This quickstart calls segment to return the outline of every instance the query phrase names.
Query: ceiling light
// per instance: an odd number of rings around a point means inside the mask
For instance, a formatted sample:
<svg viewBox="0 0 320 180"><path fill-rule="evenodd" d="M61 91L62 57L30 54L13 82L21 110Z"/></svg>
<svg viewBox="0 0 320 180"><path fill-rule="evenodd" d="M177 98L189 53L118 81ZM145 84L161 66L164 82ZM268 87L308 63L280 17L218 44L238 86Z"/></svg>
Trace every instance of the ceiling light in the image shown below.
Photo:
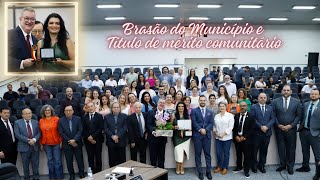
<svg viewBox="0 0 320 180"><path fill-rule="evenodd" d="M230 21L243 20L243 18L241 17L227 17L222 20Z"/></svg>
<svg viewBox="0 0 320 180"><path fill-rule="evenodd" d="M196 6L198 7L196 8L221 8L221 5L214 5L204 4L200 4Z"/></svg>
<svg viewBox="0 0 320 180"><path fill-rule="evenodd" d="M120 8L123 6L120 4L115 4L111 5L97 5L97 8Z"/></svg>
<svg viewBox="0 0 320 180"><path fill-rule="evenodd" d="M270 18L267 20L272 21L287 21L289 19L287 18Z"/></svg>
<svg viewBox="0 0 320 180"><path fill-rule="evenodd" d="M123 17L106 17L105 20L124 20L127 18Z"/></svg>
<svg viewBox="0 0 320 180"><path fill-rule="evenodd" d="M316 8L316 6L293 6L292 10L293 9L304 10L311 10Z"/></svg>
<svg viewBox="0 0 320 180"><path fill-rule="evenodd" d="M153 19L158 20L170 20L175 18L173 17L153 17Z"/></svg>
<svg viewBox="0 0 320 180"><path fill-rule="evenodd" d="M260 5L239 5L238 8L244 8L251 9L255 9L262 8L262 6Z"/></svg>
<svg viewBox="0 0 320 180"><path fill-rule="evenodd" d="M210 18L206 17L189 17L189 20L208 20Z"/></svg>
<svg viewBox="0 0 320 180"><path fill-rule="evenodd" d="M314 18L311 20L316 21L320 21L320 18Z"/></svg>
<svg viewBox="0 0 320 180"><path fill-rule="evenodd" d="M154 7L161 8L178 8L179 6L179 4L155 4Z"/></svg>

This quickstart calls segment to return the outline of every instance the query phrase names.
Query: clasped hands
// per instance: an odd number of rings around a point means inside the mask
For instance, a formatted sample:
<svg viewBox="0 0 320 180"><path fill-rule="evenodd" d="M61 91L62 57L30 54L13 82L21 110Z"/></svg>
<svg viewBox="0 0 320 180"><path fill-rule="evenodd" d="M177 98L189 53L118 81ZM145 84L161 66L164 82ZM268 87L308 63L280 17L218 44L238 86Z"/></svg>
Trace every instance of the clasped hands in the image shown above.
<svg viewBox="0 0 320 180"><path fill-rule="evenodd" d="M86 139L92 144L96 144L96 142L92 136L91 135Z"/></svg>
<svg viewBox="0 0 320 180"><path fill-rule="evenodd" d="M4 159L5 157L4 153L2 152L4 151L0 151L0 159Z"/></svg>
<svg viewBox="0 0 320 180"><path fill-rule="evenodd" d="M28 139L28 144L32 146L36 143L34 139Z"/></svg>
<svg viewBox="0 0 320 180"><path fill-rule="evenodd" d="M292 127L290 124L286 125L280 125L282 124L278 125L278 128L283 131L288 132Z"/></svg>
<svg viewBox="0 0 320 180"><path fill-rule="evenodd" d="M115 143L118 143L119 141L119 137L117 135L113 135L112 138Z"/></svg>
<svg viewBox="0 0 320 180"><path fill-rule="evenodd" d="M216 131L215 130L215 134L218 138L222 138L228 134L225 132L219 133Z"/></svg>
<svg viewBox="0 0 320 180"><path fill-rule="evenodd" d="M235 139L237 142L242 142L246 140L247 139L243 136L236 136Z"/></svg>
<svg viewBox="0 0 320 180"><path fill-rule="evenodd" d="M72 139L68 141L68 144L72 146L73 147L77 147L78 145L76 142L76 140Z"/></svg>

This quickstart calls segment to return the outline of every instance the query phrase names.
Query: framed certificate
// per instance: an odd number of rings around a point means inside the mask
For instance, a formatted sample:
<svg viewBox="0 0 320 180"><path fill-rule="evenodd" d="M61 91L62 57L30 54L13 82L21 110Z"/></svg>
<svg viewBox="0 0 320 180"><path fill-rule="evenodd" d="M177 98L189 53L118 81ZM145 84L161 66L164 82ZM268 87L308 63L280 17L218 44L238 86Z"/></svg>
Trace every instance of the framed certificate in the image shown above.
<svg viewBox="0 0 320 180"><path fill-rule="evenodd" d="M192 124L191 119L179 119L181 120L177 120L177 125L179 128L179 130L191 130L192 128Z"/></svg>

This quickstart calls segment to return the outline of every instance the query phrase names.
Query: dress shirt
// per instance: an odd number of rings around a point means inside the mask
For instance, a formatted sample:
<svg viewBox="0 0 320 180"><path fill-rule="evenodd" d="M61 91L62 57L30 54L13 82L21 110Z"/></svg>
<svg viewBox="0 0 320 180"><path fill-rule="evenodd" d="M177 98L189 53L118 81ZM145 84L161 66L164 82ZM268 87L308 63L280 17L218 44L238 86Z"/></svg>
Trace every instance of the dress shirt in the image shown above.
<svg viewBox="0 0 320 180"><path fill-rule="evenodd" d="M238 133L238 135L242 136L243 134L243 128L247 114L247 113L246 111L243 115L241 114L240 113L239 122L239 126L241 121L241 119L244 117L242 116L246 117L244 118L242 123L241 132Z"/></svg>
<svg viewBox="0 0 320 180"><path fill-rule="evenodd" d="M142 128L144 132L143 133L145 132L145 120L143 115L141 111L140 116L140 118L142 126ZM136 115L137 119L139 122L139 118L137 112Z"/></svg>
<svg viewBox="0 0 320 180"><path fill-rule="evenodd" d="M1 118L1 119L3 122L6 128L8 129L7 125L7 121L8 121L9 128L11 132L13 142L15 142L15 138L13 129L11 124L9 120L9 119L6 121L5 120Z"/></svg>
<svg viewBox="0 0 320 180"><path fill-rule="evenodd" d="M234 115L230 113L226 112L225 113L223 116L219 113L215 116L214 121L214 131L218 131L216 132L221 133L226 132L224 133L228 134L221 138L218 138L216 135L216 139L223 141L225 141L229 140L233 138L232 134L232 130L234 125Z"/></svg>
<svg viewBox="0 0 320 180"><path fill-rule="evenodd" d="M30 118L29 123L31 129L32 135L33 137L34 135L34 131L32 126L32 122ZM24 119L25 124L26 128L27 129L28 129L27 126L28 122L27 124L27 120ZM36 143L36 139L34 138L33 139Z"/></svg>
<svg viewBox="0 0 320 180"><path fill-rule="evenodd" d="M25 32L21 26L19 24L19 27L21 30L26 41L27 41L27 37L25 36L30 35L29 41L32 48L33 44L31 31L29 34ZM23 63L24 61L23 59L20 64L20 69L24 69ZM31 55L31 52L30 53Z"/></svg>

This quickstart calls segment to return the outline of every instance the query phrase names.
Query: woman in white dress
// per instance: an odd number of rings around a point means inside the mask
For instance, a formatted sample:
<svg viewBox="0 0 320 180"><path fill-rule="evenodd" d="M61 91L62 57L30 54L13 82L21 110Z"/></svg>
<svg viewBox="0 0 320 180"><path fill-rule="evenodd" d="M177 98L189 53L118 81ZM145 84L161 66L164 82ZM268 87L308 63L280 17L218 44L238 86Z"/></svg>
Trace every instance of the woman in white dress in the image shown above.
<svg viewBox="0 0 320 180"><path fill-rule="evenodd" d="M96 112L98 112L100 107L100 98L99 100L100 92L99 91L95 89L95 90L92 91L92 101L96 109Z"/></svg>
<svg viewBox="0 0 320 180"><path fill-rule="evenodd" d="M120 106L121 112L127 115L130 115L131 114L130 110L130 106L127 102L127 99L125 95L121 94L120 94L118 98L118 99Z"/></svg>
<svg viewBox="0 0 320 180"><path fill-rule="evenodd" d="M199 95L198 91L199 91L198 87L194 86L192 89L192 93L190 97L191 101L191 104L190 105L192 109L194 109L198 107L199 105Z"/></svg>
<svg viewBox="0 0 320 180"><path fill-rule="evenodd" d="M224 85L220 85L222 86L219 86L217 99L216 100L216 104L219 104L220 102L224 102L228 104L230 101L231 103L231 101L226 88Z"/></svg>

